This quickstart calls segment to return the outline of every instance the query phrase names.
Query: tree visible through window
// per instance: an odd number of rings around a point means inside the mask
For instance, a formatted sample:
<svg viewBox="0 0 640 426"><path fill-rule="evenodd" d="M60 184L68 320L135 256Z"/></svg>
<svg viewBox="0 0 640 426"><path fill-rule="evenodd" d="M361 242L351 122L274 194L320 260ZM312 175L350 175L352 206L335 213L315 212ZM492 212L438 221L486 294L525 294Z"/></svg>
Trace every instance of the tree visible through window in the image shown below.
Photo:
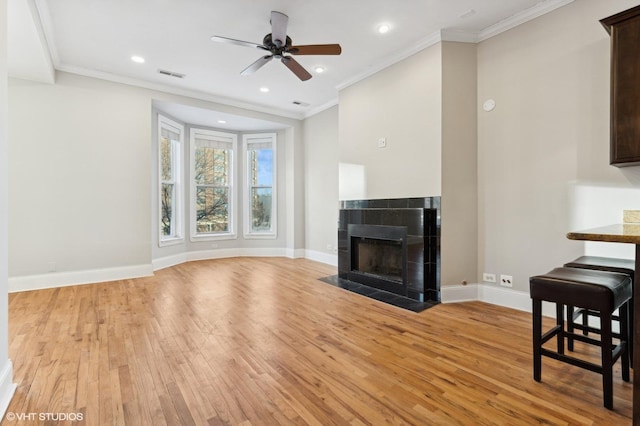
<svg viewBox="0 0 640 426"><path fill-rule="evenodd" d="M160 207L159 228L159 240L160 244L182 239L182 224L180 215L181 209L181 184L180 180L181 170L181 146L183 130L182 126L163 116L159 116L159 200Z"/></svg>
<svg viewBox="0 0 640 426"><path fill-rule="evenodd" d="M194 129L192 133L192 172L193 192L192 199L193 221L192 228L194 237L210 237L233 236L234 232L233 215L234 203L233 180L233 156L236 138L234 134Z"/></svg>
<svg viewBox="0 0 640 426"><path fill-rule="evenodd" d="M195 155L196 207L197 233L224 232L229 232L229 165L230 154L229 150L204 147L197 147Z"/></svg>
<svg viewBox="0 0 640 426"><path fill-rule="evenodd" d="M244 148L247 155L247 195L246 199L247 211L245 225L248 229L244 232L248 236L275 236L275 173L276 158L275 153L275 134L243 135Z"/></svg>

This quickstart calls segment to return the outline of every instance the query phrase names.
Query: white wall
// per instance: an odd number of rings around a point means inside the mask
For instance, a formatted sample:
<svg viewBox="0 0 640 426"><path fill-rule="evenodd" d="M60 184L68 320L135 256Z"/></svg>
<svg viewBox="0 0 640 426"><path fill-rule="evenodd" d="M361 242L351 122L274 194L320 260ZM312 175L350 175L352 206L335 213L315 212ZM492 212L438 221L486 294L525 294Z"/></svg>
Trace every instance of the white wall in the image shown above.
<svg viewBox="0 0 640 426"><path fill-rule="evenodd" d="M148 91L94 79L59 73L55 85L12 80L9 89L10 119L10 188L9 275L14 277L63 272L149 265L151 260L150 211L151 116Z"/></svg>
<svg viewBox="0 0 640 426"><path fill-rule="evenodd" d="M568 240L565 235L568 231L599 224L597 217L608 217L613 223L621 220L621 208L637 208L638 201L628 198L629 192L623 191L613 195L615 203L603 196L597 203L598 192L603 188L639 188L640 176L637 167L621 169L609 165L609 37L598 20L636 5L636 0L580 0L483 42L478 45L478 118L479 272L514 275L514 290L528 293L528 277L548 270L584 253L584 243ZM496 109L491 112L482 111L480 104L490 97L496 100Z"/></svg>
<svg viewBox="0 0 640 426"><path fill-rule="evenodd" d="M441 195L441 112L442 106L441 77L441 45L436 44L351 86L339 91L339 125L340 199L374 199L437 196ZM384 136L387 140L387 148L378 148L377 141Z"/></svg>
<svg viewBox="0 0 640 426"><path fill-rule="evenodd" d="M10 179L9 282L11 290L111 280L152 274L156 254L164 255L152 250L152 234L157 229L153 225L152 183L155 175L151 169L156 157L152 152L154 130L152 104L154 99L287 124L287 129L278 133L283 161L278 189L280 200L278 240L242 242L257 250L279 249L279 255L293 255L304 251L304 199L300 192L304 179L300 121L116 83L59 72L56 84L50 85L11 79L9 88L10 122ZM190 247L200 252L190 257L181 254L167 263L218 256L209 243L209 251L202 247ZM237 255L240 244L236 240L234 250L221 255Z"/></svg>
<svg viewBox="0 0 640 426"><path fill-rule="evenodd" d="M335 252L337 248L337 224L339 215L338 178L338 105L308 118L304 121L305 171L305 239L306 257L327 263L337 265L337 256Z"/></svg>
<svg viewBox="0 0 640 426"><path fill-rule="evenodd" d="M8 231L8 125L8 103L7 50L7 0L0 0L0 419L2 418L6 410L15 390L12 365L8 351Z"/></svg>

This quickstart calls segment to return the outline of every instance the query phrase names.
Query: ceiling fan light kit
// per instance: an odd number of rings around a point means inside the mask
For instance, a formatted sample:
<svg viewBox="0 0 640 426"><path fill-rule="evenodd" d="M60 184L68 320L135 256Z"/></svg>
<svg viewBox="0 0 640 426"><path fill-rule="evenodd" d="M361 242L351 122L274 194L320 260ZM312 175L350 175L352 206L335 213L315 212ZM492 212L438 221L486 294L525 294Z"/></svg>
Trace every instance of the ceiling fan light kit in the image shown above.
<svg viewBox="0 0 640 426"><path fill-rule="evenodd" d="M290 55L341 55L341 46L337 44L302 45L296 46L292 45L292 40L287 34L288 16L280 12L271 11L271 33L265 35L262 45L255 43L218 36L212 36L210 40L247 47L260 49L271 53L260 58L243 70L240 75L250 75L275 58L278 59L302 81L309 80L312 76L307 70Z"/></svg>

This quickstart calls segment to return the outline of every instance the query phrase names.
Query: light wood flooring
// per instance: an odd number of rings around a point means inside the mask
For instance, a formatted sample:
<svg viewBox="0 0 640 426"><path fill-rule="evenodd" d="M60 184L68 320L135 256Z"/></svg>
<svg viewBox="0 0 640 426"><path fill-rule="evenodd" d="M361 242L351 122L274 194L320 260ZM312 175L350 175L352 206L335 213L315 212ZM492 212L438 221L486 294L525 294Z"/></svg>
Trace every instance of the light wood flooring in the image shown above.
<svg viewBox="0 0 640 426"><path fill-rule="evenodd" d="M238 258L193 262L157 271L154 277L9 294L9 349L18 388L8 410L12 413L81 413L83 422L20 422L3 419L2 426L33 424L142 425L290 425L363 425L408 424L413 425L562 424L630 425L632 385L621 381L617 367L614 384L614 412L602 407L600 375L543 358L542 384L532 380L530 314L479 302L442 304L420 313L409 312L326 284L317 279L335 273L335 268L304 259L266 258ZM580 345L577 349L589 356L595 352Z"/></svg>

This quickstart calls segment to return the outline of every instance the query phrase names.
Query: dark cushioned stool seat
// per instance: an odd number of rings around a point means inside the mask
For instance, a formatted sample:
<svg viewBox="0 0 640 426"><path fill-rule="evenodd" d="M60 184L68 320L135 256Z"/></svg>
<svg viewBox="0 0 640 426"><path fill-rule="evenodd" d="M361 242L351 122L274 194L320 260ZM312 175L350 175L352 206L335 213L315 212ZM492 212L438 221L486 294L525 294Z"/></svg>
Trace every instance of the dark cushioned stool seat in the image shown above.
<svg viewBox="0 0 640 426"><path fill-rule="evenodd" d="M635 280L635 259L626 259L595 256L581 256L574 260L565 264L564 267L605 271L623 273L629 275L632 281L632 287ZM572 317L568 317L570 330L573 326L573 321L582 316L582 324L575 327L582 330L584 335L588 335L589 331L599 332L600 331L589 326L588 322L588 318L591 314L588 310L582 309L578 309ZM629 308L629 337L628 335L629 357L633 365L633 356L631 348L633 347L633 320L634 316L633 305L633 296ZM570 339L568 346L569 350L573 350L573 343ZM614 316L615 321L620 319L616 316Z"/></svg>
<svg viewBox="0 0 640 426"><path fill-rule="evenodd" d="M574 260L563 265L567 267L605 271L623 273L629 274L633 278L635 267L635 259L625 259L594 256L582 256Z"/></svg>
<svg viewBox="0 0 640 426"><path fill-rule="evenodd" d="M562 267L554 269L546 274L530 277L530 291L533 307L533 332L534 380L541 381L541 357L545 356L602 374L603 380L603 398L605 407L613 409L613 366L620 357L622 361L622 376L624 381L629 381L628 338L628 303L631 297L631 279L628 275L619 273ZM564 309L566 305L568 313L573 311L573 306L588 309L598 315L601 323L600 340L577 334L564 329ZM600 365L564 354L564 338L574 339L601 347L601 361ZM556 303L556 326L542 335L542 301ZM613 311L619 310L621 332L618 346L613 344L613 334L611 328ZM556 351L544 348L543 344L556 336Z"/></svg>

